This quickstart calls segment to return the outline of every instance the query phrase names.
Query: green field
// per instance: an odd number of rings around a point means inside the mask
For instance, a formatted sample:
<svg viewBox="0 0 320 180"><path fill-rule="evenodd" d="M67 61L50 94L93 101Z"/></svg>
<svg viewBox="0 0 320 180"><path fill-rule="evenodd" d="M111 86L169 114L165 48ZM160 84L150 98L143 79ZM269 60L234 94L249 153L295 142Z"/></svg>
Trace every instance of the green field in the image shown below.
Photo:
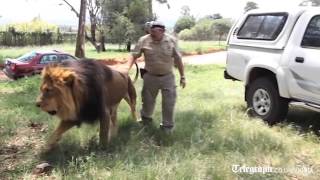
<svg viewBox="0 0 320 180"><path fill-rule="evenodd" d="M20 56L28 52L35 50L53 50L53 49L62 51L67 52L74 55L75 49L75 44L60 44L62 45L39 46L17 47L0 47L0 63L4 63L3 62L5 58L15 58ZM107 51L105 52L97 53L93 46L91 44L87 43L85 47L86 49L86 57L90 58L99 59L116 59L121 60L128 57L129 53L123 50L124 47L119 47L118 45L110 44L106 44ZM225 49L225 42L221 42L221 45L219 45L219 42L213 41L203 41L199 42L191 41L179 41L179 47L182 52L189 53L205 53L214 49L220 50L221 49Z"/></svg>
<svg viewBox="0 0 320 180"><path fill-rule="evenodd" d="M42 154L41 149L58 122L56 118L48 115L35 107L35 99L38 93L40 80L38 76L0 83L0 179L33 179L32 171L36 165L43 161L49 161L54 167L52 173L43 179L155 179L209 179L220 180L239 179L318 179L320 175L320 141L316 133L319 129L315 127L320 117L318 113L296 108L291 108L287 120L280 124L270 127L258 119L248 117L246 113L246 107L243 96L243 84L223 79L223 66L208 65L208 66L186 66L187 85L185 89L178 88L178 102L176 108L176 129L172 135L162 134L158 127L161 119L160 101L158 101L154 117L155 121L153 126L145 128L134 122L130 116L129 109L126 103L122 103L118 112L119 128L119 134L112 142L107 150L101 150L98 146L98 126L89 126L85 125L80 128L75 128L66 133L56 150L48 154ZM277 173L251 173L237 172L231 169L237 165L247 167L269 167L280 169L287 172ZM135 85L139 93L141 90L141 79ZM142 105L138 99L138 106Z"/></svg>

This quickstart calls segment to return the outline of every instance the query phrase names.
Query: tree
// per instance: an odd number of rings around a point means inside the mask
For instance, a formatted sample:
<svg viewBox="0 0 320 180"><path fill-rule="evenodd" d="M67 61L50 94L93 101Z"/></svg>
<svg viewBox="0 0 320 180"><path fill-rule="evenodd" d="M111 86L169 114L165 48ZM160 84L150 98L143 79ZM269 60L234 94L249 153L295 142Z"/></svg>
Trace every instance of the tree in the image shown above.
<svg viewBox="0 0 320 180"><path fill-rule="evenodd" d="M181 7L181 15L184 16L191 16L190 11L191 11L189 6L185 5Z"/></svg>
<svg viewBox="0 0 320 180"><path fill-rule="evenodd" d="M134 36L135 31L134 24L126 17L120 14L119 13L116 19L116 24L115 22L114 26L110 32L110 36L113 38L113 42L117 43L120 45L124 43L126 43L127 45L127 50L130 51L130 47L128 47L128 41L130 44Z"/></svg>
<svg viewBox="0 0 320 180"><path fill-rule="evenodd" d="M185 29L190 29L194 26L196 22L195 18L191 15L189 6L186 6L186 5L181 8L181 16L176 22L174 26L174 32L177 33L181 33L179 32Z"/></svg>
<svg viewBox="0 0 320 180"><path fill-rule="evenodd" d="M184 40L192 40L192 33L191 29L185 29L181 31L178 35L179 39Z"/></svg>
<svg viewBox="0 0 320 180"><path fill-rule="evenodd" d="M221 14L220 13L216 13L211 15L206 16L206 18L213 19L211 20L222 19L223 18Z"/></svg>
<svg viewBox="0 0 320 180"><path fill-rule="evenodd" d="M177 21L174 26L174 31L175 33L179 33L183 30L186 29L190 29L194 26L196 21L194 17L190 16L184 16L180 17Z"/></svg>
<svg viewBox="0 0 320 180"><path fill-rule="evenodd" d="M304 0L298 5L303 6L320 6L320 0Z"/></svg>
<svg viewBox="0 0 320 180"><path fill-rule="evenodd" d="M83 58L85 57L85 27L86 11L87 1L85 0L81 0L80 9L79 18L78 29L77 38L75 54L76 57Z"/></svg>
<svg viewBox="0 0 320 180"><path fill-rule="evenodd" d="M199 21L198 21L196 25L192 28L192 33L194 36L195 40L201 40L199 41L206 40L211 40L213 37L213 21L209 19L203 19Z"/></svg>
<svg viewBox="0 0 320 180"><path fill-rule="evenodd" d="M105 51L104 40L104 32L102 27L102 23L101 8L104 3L105 0L86 0L87 5L86 9L88 10L90 21L90 36L88 35L86 31L85 32L85 38L94 46L97 51L97 52L104 51ZM74 8L72 4L71 4L66 0L61 0L72 9L70 10L73 11L79 19L79 17L80 13ZM99 42L97 39L97 33L100 33L100 37Z"/></svg>
<svg viewBox="0 0 320 180"><path fill-rule="evenodd" d="M223 36L227 34L229 31L231 27L231 23L230 20L224 19L217 19L219 20L215 20L213 26L214 33L218 35L219 45L220 47L220 42Z"/></svg>
<svg viewBox="0 0 320 180"><path fill-rule="evenodd" d="M254 2L250 1L249 0L246 4L245 8L244 9L245 12L248 12L249 10L258 9L258 4Z"/></svg>
<svg viewBox="0 0 320 180"><path fill-rule="evenodd" d="M128 34L132 34L129 39L123 38L117 38L110 36L109 39L114 43L122 44L125 43L127 44L127 48L129 51L132 41L136 41L139 37L143 35L144 33L143 29L145 22L149 21L154 20L154 18L149 8L146 8L146 4L149 3L149 0L106 0L102 10L104 22L104 24L110 34L113 33L114 35L116 29L123 23L118 23L119 16L126 17L133 25L133 29L125 27L120 31L115 34L120 35L119 33L123 33L122 36L127 37Z"/></svg>
<svg viewBox="0 0 320 180"><path fill-rule="evenodd" d="M195 40L199 41L204 40L212 40L219 39L219 43L223 37L228 33L232 23L229 19L215 19L215 20L206 17L201 19L196 22L195 26L190 29L185 29L181 31L178 35L179 38L183 40Z"/></svg>

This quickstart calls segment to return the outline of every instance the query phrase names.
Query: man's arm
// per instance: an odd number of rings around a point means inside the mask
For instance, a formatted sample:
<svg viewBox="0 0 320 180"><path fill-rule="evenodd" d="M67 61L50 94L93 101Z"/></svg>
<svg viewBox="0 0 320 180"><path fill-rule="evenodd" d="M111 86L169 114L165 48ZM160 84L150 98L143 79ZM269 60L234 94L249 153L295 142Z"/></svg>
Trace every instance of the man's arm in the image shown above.
<svg viewBox="0 0 320 180"><path fill-rule="evenodd" d="M180 87L181 85L183 89L186 85L186 80L184 72L184 66L182 60L181 54L178 52L177 47L176 45L174 48L173 56L174 58L174 62L178 69L180 76Z"/></svg>
<svg viewBox="0 0 320 180"><path fill-rule="evenodd" d="M141 57L142 53L142 38L140 38L136 45L134 49L130 54L123 70L126 73L128 73L131 68L138 58Z"/></svg>
<svg viewBox="0 0 320 180"><path fill-rule="evenodd" d="M136 60L138 57L133 56L135 55L130 54L128 58L128 60L126 64L127 72L128 72L136 61Z"/></svg>

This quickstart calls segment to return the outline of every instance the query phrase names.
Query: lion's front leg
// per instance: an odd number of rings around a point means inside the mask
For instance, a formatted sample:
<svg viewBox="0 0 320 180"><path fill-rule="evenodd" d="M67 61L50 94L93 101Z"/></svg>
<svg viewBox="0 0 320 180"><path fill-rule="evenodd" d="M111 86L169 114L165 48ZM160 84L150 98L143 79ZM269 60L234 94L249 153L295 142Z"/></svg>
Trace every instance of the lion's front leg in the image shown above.
<svg viewBox="0 0 320 180"><path fill-rule="evenodd" d="M64 133L71 128L76 125L78 124L75 122L65 121L61 121L60 123L49 139L47 145L47 150L51 150L57 143L61 138L63 134Z"/></svg>
<svg viewBox="0 0 320 180"><path fill-rule="evenodd" d="M99 141L100 145L104 148L106 148L111 139L110 125L111 121L111 114L110 116L111 111L110 109L106 109L104 115L100 120L100 131L99 135L100 139Z"/></svg>

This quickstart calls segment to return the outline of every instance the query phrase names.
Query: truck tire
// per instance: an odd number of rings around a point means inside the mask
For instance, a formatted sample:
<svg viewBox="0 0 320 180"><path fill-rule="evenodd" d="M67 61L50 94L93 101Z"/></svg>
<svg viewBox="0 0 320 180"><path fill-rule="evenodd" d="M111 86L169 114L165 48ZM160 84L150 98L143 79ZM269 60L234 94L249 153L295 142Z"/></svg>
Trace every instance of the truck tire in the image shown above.
<svg viewBox="0 0 320 180"><path fill-rule="evenodd" d="M271 78L263 77L255 80L250 84L248 88L246 94L247 92L246 99L250 114L260 118L267 122L270 125L272 125L283 120L286 116L288 111L288 99L280 97L277 85Z"/></svg>

